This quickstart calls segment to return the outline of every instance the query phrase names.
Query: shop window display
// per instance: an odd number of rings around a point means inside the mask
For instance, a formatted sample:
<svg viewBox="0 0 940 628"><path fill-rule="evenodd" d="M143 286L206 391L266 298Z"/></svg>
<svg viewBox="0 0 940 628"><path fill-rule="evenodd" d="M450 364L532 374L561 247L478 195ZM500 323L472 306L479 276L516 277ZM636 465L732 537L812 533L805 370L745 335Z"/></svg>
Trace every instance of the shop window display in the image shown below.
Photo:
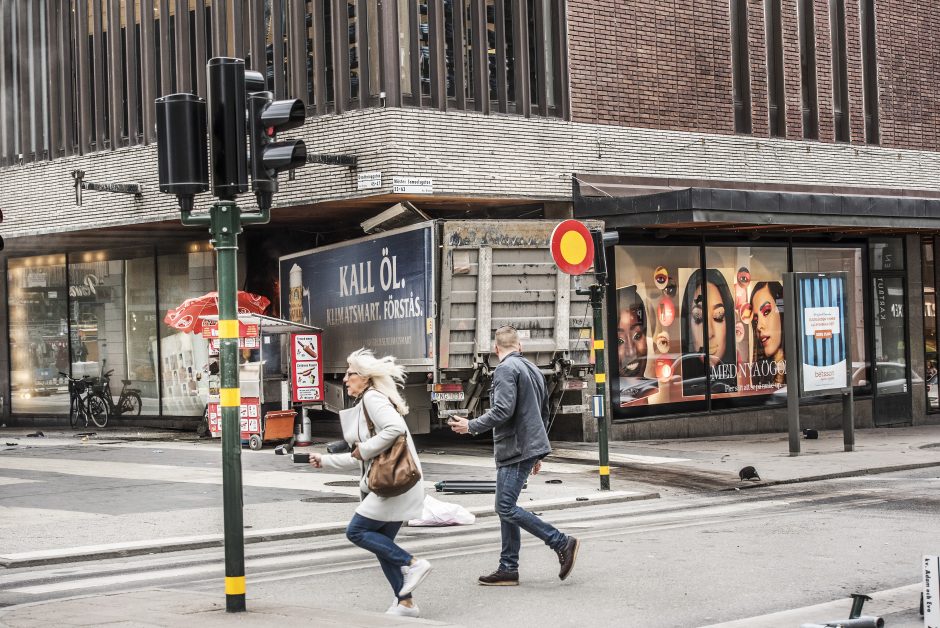
<svg viewBox="0 0 940 628"><path fill-rule="evenodd" d="M708 321L712 338L721 330L726 330L724 346L716 341L709 343L710 374L714 382L720 382L721 386L711 385L712 407L716 409L736 406L785 402L787 362L785 357L783 275L787 268L787 250L782 247L706 247L706 275L709 285L706 302L711 315ZM724 355L717 353L716 348L728 347Z"/></svg>
<svg viewBox="0 0 940 628"><path fill-rule="evenodd" d="M69 371L69 357L66 267L64 255L49 255L8 260L9 330L11 373L11 411L15 413L59 413L68 411L67 381L57 373Z"/></svg>
<svg viewBox="0 0 940 628"><path fill-rule="evenodd" d="M203 414L208 399L210 366L208 341L200 335L176 330L161 322L159 353L155 341L152 353L155 358L158 354L161 362L153 367L160 372L164 415L198 416ZM214 257L210 248L184 253L159 256L157 260L159 277L159 301L161 314L176 307L187 299L215 290Z"/></svg>
<svg viewBox="0 0 940 628"><path fill-rule="evenodd" d="M783 276L789 266L786 246L705 246L702 268L699 246L620 246L615 249L616 308L610 321L617 326L617 376L610 385L621 418L711 409L786 404L787 368ZM793 247L792 254L794 272L848 271L848 289L853 297L851 320L856 321L851 349L857 390L863 393L870 389L865 349L862 252L859 247L823 248Z"/></svg>
<svg viewBox="0 0 940 628"><path fill-rule="evenodd" d="M131 386L140 390L142 399L142 415L157 415L159 411L159 400L156 371L154 365L153 347L157 334L157 323L155 278L155 258L151 256L126 260L125 267L126 301L126 356L127 371L124 377L117 377L118 371L111 379L112 391L116 399L122 386L121 379L127 379L132 382Z"/></svg>
<svg viewBox="0 0 940 628"><path fill-rule="evenodd" d="M615 254L617 290L616 319L618 339L616 394L621 408L674 404L657 410L631 410L627 415L706 409L706 401L710 399L712 408L772 403L785 400L786 370L783 329L784 313L782 278L788 264L785 247L707 247L705 268L701 268L699 246L617 247Z"/></svg>
<svg viewBox="0 0 940 628"><path fill-rule="evenodd" d="M686 246L620 246L615 249L617 310L614 314L617 332L617 377L612 382L612 392L621 408L637 408L641 406L671 406L656 412L704 410L705 391L704 364L690 347L701 341L701 337L694 337L696 317L705 315L700 311L692 312L697 297L701 308L700 286L697 293L693 284L701 279L695 274L699 268L699 248Z"/></svg>

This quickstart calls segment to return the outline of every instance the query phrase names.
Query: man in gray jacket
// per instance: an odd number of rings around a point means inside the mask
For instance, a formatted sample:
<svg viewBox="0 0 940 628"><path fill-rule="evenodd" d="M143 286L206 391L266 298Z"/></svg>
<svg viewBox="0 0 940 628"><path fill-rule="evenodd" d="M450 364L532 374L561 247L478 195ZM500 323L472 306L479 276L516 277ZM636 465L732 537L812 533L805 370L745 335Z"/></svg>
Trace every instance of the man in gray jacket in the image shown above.
<svg viewBox="0 0 940 628"><path fill-rule="evenodd" d="M528 476L539 473L542 458L551 452L547 431L549 416L548 400L544 377L536 366L522 356L518 333L513 327L505 326L496 330L494 350L500 362L493 373L490 397L490 410L471 422L465 417L452 417L449 423L454 432L475 435L492 429L497 470L496 497L496 511L501 521L502 550L498 569L493 573L479 577L480 584L491 586L513 586L519 583L518 562L521 544L520 527L543 541L558 554L560 566L559 579L564 580L572 572L580 541L564 534L535 515L518 506L517 501Z"/></svg>

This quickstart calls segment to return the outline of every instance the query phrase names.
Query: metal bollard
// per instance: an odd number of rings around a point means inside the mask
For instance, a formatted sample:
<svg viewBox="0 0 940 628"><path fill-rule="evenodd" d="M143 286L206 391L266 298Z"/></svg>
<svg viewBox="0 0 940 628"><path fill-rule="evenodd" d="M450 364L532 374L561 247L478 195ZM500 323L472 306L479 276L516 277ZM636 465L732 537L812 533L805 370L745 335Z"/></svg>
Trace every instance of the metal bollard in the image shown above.
<svg viewBox="0 0 940 628"><path fill-rule="evenodd" d="M872 598L864 594L852 593L853 602L849 617L851 619L860 618L864 603L871 600Z"/></svg>

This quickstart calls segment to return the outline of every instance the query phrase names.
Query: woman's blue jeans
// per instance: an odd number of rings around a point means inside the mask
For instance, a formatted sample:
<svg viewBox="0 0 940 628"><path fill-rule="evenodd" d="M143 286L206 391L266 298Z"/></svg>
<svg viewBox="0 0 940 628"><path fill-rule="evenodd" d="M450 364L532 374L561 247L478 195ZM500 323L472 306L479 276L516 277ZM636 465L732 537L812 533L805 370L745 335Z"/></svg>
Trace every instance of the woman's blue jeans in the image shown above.
<svg viewBox="0 0 940 628"><path fill-rule="evenodd" d="M502 548L499 567L502 571L514 572L518 570L519 553L521 546L520 528L537 537L552 549L558 551L564 548L567 542L567 536L534 514L523 509L517 505L520 493L538 458L531 458L517 463L499 467L497 471L496 496L496 510L501 522Z"/></svg>
<svg viewBox="0 0 940 628"><path fill-rule="evenodd" d="M346 530L346 535L349 540L356 545L375 554L390 585L399 600L412 598L411 594L399 597L399 592L402 588L404 579L401 567L409 565L414 557L393 542L402 525L402 522L387 522L371 519L355 513Z"/></svg>

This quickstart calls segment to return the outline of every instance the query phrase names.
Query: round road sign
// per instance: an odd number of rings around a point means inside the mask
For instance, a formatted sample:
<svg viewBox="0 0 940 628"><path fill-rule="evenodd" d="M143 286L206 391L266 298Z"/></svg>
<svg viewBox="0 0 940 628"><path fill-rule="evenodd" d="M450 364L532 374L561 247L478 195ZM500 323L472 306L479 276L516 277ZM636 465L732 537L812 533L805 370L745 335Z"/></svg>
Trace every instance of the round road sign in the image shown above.
<svg viewBox="0 0 940 628"><path fill-rule="evenodd" d="M594 244L588 228L580 221L570 219L562 222L556 226L551 235L551 250L553 258L560 270L568 274L575 275L583 274L590 268L594 261Z"/></svg>

